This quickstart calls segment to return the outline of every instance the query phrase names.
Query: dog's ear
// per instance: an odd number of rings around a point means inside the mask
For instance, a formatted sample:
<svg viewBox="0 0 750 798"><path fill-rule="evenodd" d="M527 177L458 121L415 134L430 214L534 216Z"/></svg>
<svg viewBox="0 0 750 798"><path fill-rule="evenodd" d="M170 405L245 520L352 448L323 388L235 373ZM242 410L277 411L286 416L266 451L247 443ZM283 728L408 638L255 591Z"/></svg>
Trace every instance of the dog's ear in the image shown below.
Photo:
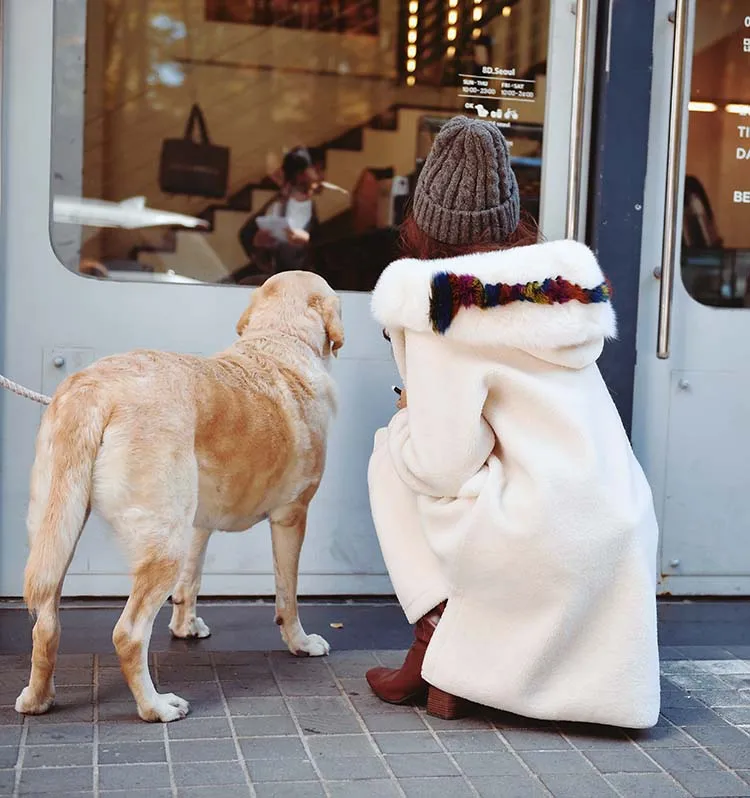
<svg viewBox="0 0 750 798"><path fill-rule="evenodd" d="M343 348L344 342L344 329L341 314L341 302L339 297L335 295L331 295L324 298L321 303L321 312L327 337L330 344L330 352L336 357L339 349Z"/></svg>
<svg viewBox="0 0 750 798"><path fill-rule="evenodd" d="M238 322L237 321L236 329L238 336L242 336L247 326L250 314L252 309L253 303L253 296L252 294L249 303L247 307L242 314Z"/></svg>

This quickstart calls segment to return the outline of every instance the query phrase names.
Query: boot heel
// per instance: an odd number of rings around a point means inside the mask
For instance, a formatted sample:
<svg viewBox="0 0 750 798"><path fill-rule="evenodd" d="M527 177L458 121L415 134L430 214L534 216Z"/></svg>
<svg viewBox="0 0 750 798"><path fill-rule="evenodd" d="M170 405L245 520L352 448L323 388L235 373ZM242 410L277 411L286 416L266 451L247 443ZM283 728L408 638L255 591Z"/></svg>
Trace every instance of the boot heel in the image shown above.
<svg viewBox="0 0 750 798"><path fill-rule="evenodd" d="M427 709L427 713L432 716L447 720L455 720L464 717L467 713L467 705L465 700L452 695L430 685L428 692Z"/></svg>

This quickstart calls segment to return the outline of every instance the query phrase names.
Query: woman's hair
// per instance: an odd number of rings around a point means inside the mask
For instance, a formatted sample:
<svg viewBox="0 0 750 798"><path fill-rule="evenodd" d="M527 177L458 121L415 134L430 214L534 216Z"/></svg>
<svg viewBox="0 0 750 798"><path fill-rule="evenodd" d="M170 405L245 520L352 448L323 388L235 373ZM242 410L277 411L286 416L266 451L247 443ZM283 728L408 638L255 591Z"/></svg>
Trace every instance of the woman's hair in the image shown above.
<svg viewBox="0 0 750 798"><path fill-rule="evenodd" d="M496 251L535 244L542 240L537 222L530 214L522 210L519 223L514 232L503 242L484 241L480 240L471 244L461 245L445 244L424 233L417 225L412 215L408 215L401 226L400 251L402 257L423 260L441 259L482 252Z"/></svg>
<svg viewBox="0 0 750 798"><path fill-rule="evenodd" d="M313 165L312 158L309 151L303 147L295 147L284 156L282 163L282 172L286 183L294 183L300 175Z"/></svg>

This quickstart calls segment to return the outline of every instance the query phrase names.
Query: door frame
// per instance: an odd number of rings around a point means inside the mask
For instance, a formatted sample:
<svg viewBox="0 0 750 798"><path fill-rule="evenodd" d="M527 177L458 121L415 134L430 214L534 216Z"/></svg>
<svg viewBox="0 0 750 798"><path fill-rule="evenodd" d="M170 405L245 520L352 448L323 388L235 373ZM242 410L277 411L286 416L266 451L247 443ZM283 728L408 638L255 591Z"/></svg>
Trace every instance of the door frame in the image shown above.
<svg viewBox="0 0 750 798"><path fill-rule="evenodd" d="M634 394L633 443L651 484L662 535L659 547L658 592L663 595L750 595L750 575L723 575L679 574L679 563L670 565L672 555L665 551L665 527L669 495L670 453L670 425L680 374L685 369L704 368L709 380L712 372L731 371L733 352L737 363L750 356L750 343L739 338L731 352L718 345L719 326L715 324L717 314L738 332L750 322L750 310L729 310L701 305L688 294L681 279L679 242L674 253L674 289L672 295L671 351L667 360L657 357L659 303L666 179L668 166L669 110L675 25L673 20L674 0L655 0L653 87L644 214L649 223L643 226L637 347ZM677 184L684 187L693 48L693 36L696 6L693 0L687 0L687 29L682 100L683 116L680 127L681 155ZM687 321L689 312L693 329L698 318L706 325L700 341L693 335ZM682 227L682 188L671 222ZM706 366L713 352L716 359L709 370ZM711 497L701 493L701 501L711 501Z"/></svg>

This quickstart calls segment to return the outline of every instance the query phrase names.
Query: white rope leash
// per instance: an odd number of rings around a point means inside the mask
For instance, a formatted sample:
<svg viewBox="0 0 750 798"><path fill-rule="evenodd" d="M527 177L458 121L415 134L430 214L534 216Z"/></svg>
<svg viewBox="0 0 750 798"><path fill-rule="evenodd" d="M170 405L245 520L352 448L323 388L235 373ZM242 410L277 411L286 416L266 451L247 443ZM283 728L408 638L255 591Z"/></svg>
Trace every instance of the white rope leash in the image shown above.
<svg viewBox="0 0 750 798"><path fill-rule="evenodd" d="M12 392L20 396L31 400L43 405L49 405L51 401L51 397L33 391L18 384L1 375L0 376L0 387Z"/></svg>

